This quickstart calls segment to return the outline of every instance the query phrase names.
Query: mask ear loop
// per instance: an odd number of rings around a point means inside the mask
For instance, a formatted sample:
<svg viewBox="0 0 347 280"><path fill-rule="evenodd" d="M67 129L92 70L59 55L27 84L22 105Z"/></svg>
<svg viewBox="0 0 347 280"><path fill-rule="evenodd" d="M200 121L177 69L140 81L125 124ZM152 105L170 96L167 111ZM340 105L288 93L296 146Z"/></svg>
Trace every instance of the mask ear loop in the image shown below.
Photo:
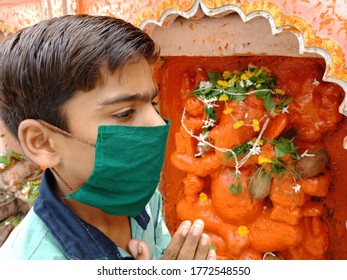
<svg viewBox="0 0 347 280"><path fill-rule="evenodd" d="M96 145L96 144L87 140L83 139L68 132L55 126L50 124L43 120L37 120L39 123L46 127L63 135L77 140L81 142L90 146L95 147Z"/></svg>
<svg viewBox="0 0 347 280"><path fill-rule="evenodd" d="M63 182L67 189L69 189L69 190L71 194L75 192L74 191L70 185L66 182L56 170L55 168L50 168L55 175Z"/></svg>
<svg viewBox="0 0 347 280"><path fill-rule="evenodd" d="M57 127L48 123L44 121L39 119L40 120L37 120L40 124L50 129L63 135L77 140L81 142L90 146L95 147L96 144L83 139ZM67 189L69 189L69 190L71 194L75 192L74 191L71 186L67 183L57 171L55 168L50 168L55 175L63 182Z"/></svg>

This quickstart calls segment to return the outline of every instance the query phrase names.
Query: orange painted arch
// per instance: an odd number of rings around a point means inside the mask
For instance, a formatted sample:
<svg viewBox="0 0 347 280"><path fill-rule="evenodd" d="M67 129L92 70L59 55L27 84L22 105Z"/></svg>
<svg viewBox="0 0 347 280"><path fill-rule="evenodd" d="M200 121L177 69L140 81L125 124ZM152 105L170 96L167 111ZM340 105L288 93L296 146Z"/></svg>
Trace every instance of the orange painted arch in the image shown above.
<svg viewBox="0 0 347 280"><path fill-rule="evenodd" d="M255 2L240 0L189 0L185 1L164 1L159 4L156 9L140 13L134 20L134 24L145 30L152 24L164 27L167 23L167 19L171 16L182 16L188 18L193 15L192 11L200 6L207 16L211 16L228 11L235 11L246 21L257 16L262 16L268 19L272 28L272 33L291 32L299 39L300 51L306 52L316 53L324 57L326 64L326 70L324 74L323 80L339 84L343 89L346 96L340 107L340 113L347 116L347 69L344 67L345 63L345 54L342 48L336 42L329 38L324 38L315 34L316 32L306 20L298 16L290 15L286 15L275 3L268 1L259 1Z"/></svg>

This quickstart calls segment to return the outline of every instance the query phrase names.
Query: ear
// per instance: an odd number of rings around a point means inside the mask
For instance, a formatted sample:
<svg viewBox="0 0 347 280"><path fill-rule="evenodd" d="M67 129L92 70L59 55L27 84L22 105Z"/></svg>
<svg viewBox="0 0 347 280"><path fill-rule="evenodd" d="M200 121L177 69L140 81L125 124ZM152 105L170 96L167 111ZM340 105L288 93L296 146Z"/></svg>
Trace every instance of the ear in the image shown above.
<svg viewBox="0 0 347 280"><path fill-rule="evenodd" d="M29 158L40 166L49 168L50 167L54 167L60 163L60 158L59 154L56 149L56 136L54 132L48 128L40 124L37 120L31 119L26 119L20 123L19 127L18 132L19 139L24 152Z"/></svg>

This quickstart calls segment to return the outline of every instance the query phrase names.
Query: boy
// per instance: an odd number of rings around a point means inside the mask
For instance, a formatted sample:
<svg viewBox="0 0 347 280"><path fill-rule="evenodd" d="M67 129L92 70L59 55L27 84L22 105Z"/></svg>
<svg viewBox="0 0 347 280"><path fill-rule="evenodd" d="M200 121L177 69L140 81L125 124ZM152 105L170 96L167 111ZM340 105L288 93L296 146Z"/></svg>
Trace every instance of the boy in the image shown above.
<svg viewBox="0 0 347 280"><path fill-rule="evenodd" d="M163 220L161 198L157 188L164 157L169 124L160 117L154 106L157 92L152 80L150 65L158 58L159 50L147 34L123 20L107 17L82 15L74 16L69 15L44 21L20 31L4 42L0 50L0 96L1 116L10 132L18 138L26 155L39 165L47 168L43 175L40 187L40 194L32 208L21 223L12 233L0 250L0 258L9 259L216 259L215 252L210 248L210 239L203 231L203 223L200 219L192 223L185 220L171 238Z"/></svg>

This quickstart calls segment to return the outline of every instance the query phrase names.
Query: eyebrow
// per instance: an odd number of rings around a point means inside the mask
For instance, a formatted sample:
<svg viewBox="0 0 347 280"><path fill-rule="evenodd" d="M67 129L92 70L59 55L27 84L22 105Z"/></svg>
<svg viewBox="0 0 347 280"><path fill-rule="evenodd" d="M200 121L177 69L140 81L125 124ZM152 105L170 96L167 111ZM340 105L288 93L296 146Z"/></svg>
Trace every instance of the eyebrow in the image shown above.
<svg viewBox="0 0 347 280"><path fill-rule="evenodd" d="M154 88L153 91L144 93L127 93L117 94L117 96L107 99L99 103L98 105L103 106L115 105L118 104L126 102L138 101L142 101L147 102L151 101L158 96L159 92L158 88Z"/></svg>

